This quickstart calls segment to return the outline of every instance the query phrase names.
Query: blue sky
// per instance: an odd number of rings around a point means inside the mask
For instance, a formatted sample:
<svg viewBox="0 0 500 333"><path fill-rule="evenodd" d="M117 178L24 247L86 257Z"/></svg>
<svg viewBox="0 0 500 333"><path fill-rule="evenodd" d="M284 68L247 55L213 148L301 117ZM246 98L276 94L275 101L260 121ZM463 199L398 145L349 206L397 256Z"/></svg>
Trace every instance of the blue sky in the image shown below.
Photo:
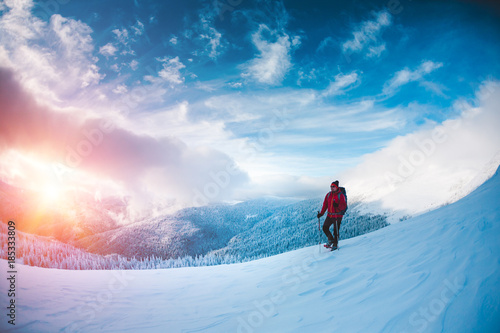
<svg viewBox="0 0 500 333"><path fill-rule="evenodd" d="M32 132L20 119L4 109L4 125L16 128L16 133L4 134L2 159L17 160L18 167L2 166L2 179L13 182L30 179L26 164L47 163L64 171L64 177L93 177L95 184L112 183L123 191L160 194L158 200L189 198L201 192L209 201L250 198L261 195L306 196L323 192L324 183L359 165L367 155L384 149L396 139L459 117L464 103L477 107L477 93L486 82L494 82L499 78L500 24L498 6L468 1L224 1L30 1L0 1L0 59L4 72L2 80L22 91L69 130L62 134L42 133L38 139L24 140L21 135ZM94 133L96 143L89 154L80 154L77 165L70 165L69 152L80 148L86 133ZM109 120L115 129L101 141L95 131L95 119Z"/></svg>

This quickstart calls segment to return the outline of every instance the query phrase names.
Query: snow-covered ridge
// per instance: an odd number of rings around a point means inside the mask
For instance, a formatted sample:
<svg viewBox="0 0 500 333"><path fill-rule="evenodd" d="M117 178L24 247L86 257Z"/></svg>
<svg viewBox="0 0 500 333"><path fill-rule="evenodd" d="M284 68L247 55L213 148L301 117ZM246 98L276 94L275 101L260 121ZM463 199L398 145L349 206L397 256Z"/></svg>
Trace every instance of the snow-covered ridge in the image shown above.
<svg viewBox="0 0 500 333"><path fill-rule="evenodd" d="M16 297L19 317L14 328L19 331L51 332L56 331L115 332L119 331L168 332L338 332L497 332L500 325L500 206L500 175L498 169L495 176L466 197L450 205L374 232L340 242L340 250L333 253L314 246L246 263L207 267L138 271L70 271L38 268L18 265L19 293ZM12 330L5 319L0 322L1 331ZM4 291L6 280L4 268L0 281ZM0 264L5 268L6 261L1 259Z"/></svg>
<svg viewBox="0 0 500 333"><path fill-rule="evenodd" d="M76 269L150 269L224 264L248 261L281 253L317 243L319 234L316 212L321 199L312 199L290 204L279 200L265 203L260 200L233 205L222 205L184 210L175 216L160 217L120 227L81 239L78 243L89 249L92 253L48 237L33 235L17 230L17 258L28 265L49 268ZM344 218L340 231L341 239L357 236L386 226L385 216L348 213ZM0 222L0 258L7 259L7 225ZM251 218L244 217L246 212L258 212ZM356 204L350 205L355 210Z"/></svg>

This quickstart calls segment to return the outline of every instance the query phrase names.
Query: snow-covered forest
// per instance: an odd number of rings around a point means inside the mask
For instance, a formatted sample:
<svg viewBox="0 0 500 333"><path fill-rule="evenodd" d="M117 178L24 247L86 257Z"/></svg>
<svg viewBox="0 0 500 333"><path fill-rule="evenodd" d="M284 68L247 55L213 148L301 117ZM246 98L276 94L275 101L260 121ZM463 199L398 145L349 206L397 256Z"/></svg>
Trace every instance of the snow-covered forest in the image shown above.
<svg viewBox="0 0 500 333"><path fill-rule="evenodd" d="M75 245L64 243L52 237L40 236L17 231L16 252L19 261L30 266L67 269L145 269L202 266L235 263L256 259L316 244L321 234L321 241L325 241L324 236L318 229L318 221L315 216L320 200L316 199L290 203L288 200L262 199L233 205L217 205L185 209L172 216L156 218L120 227L84 238ZM340 230L341 239L346 239L378 229L387 225L385 217L380 215L357 215L354 203L350 212L345 217ZM7 259L7 224L0 223L2 241L1 258Z"/></svg>
<svg viewBox="0 0 500 333"><path fill-rule="evenodd" d="M111 255L102 255L90 253L83 250L48 237L33 235L18 231L16 233L16 263L46 268L51 268L81 270L105 270L128 269L150 269L184 267L215 265L220 264L226 264L245 261L250 259L244 259L240 257L227 255L223 256L210 254L210 255L194 257L188 256L182 258L172 259L166 259L153 255L141 259L129 258L117 254ZM4 223L0 223L0 240L2 245L0 249L0 258L7 260L7 225Z"/></svg>

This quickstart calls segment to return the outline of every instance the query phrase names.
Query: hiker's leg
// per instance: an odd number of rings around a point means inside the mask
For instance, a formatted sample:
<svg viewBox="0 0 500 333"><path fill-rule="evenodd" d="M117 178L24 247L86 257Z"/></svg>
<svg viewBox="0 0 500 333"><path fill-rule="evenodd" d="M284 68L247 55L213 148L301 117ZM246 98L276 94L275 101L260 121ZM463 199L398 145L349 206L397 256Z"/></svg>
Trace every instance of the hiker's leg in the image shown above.
<svg viewBox="0 0 500 333"><path fill-rule="evenodd" d="M339 235L340 227L342 219L342 217L340 217L335 219L334 220L334 244L335 246L338 245Z"/></svg>
<svg viewBox="0 0 500 333"><path fill-rule="evenodd" d="M324 222L323 226L323 230L325 234L330 242L333 242L334 237L333 236L329 229L332 224L334 223L334 219L329 217L327 217Z"/></svg>

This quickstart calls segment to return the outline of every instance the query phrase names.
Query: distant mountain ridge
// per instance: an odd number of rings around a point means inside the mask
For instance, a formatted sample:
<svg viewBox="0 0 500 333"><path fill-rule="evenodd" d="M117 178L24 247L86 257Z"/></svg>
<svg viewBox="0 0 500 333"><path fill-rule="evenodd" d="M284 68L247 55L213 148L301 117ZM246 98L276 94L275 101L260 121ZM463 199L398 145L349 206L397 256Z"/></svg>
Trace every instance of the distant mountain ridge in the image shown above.
<svg viewBox="0 0 500 333"><path fill-rule="evenodd" d="M26 226L23 219L33 218L33 207L37 207L37 202L31 192L0 182L0 221L7 222L10 218L17 221L18 230L40 235L51 237L95 254L105 255L116 254L126 257L146 258L153 255L164 259L212 255L250 258L271 255L288 251L326 241L315 216L322 203L322 197L305 200L287 199L268 197L232 204L215 204L202 207L185 208L171 214L148 218L133 223L123 224L119 219L125 215L127 210L127 201L119 198L105 198L99 201L87 194L74 195L74 201L59 211L57 206L36 216L40 222L33 226ZM378 202L356 201L355 195L351 195L348 187L349 209L342 223L340 233L343 240L387 226L389 222L403 220L411 217L403 211L396 212L382 208ZM494 159L490 164L471 181L466 184L457 184L447 204L456 201L490 178L498 166L498 159ZM436 208L447 203L437 203Z"/></svg>
<svg viewBox="0 0 500 333"><path fill-rule="evenodd" d="M296 202L292 200L272 199L260 199L232 205L216 205L183 209L175 214L149 219L83 238L77 244L91 252L105 255L114 253L129 257L147 257L153 255L167 259L188 256L202 256L207 254L240 256L244 258L267 256L318 243L319 236L324 243L327 239L319 229L316 214L322 203L322 199L317 198ZM388 225L385 215L367 214L358 214L356 210L357 203L352 203L350 211L346 215L340 230L341 239L349 238L375 230Z"/></svg>

